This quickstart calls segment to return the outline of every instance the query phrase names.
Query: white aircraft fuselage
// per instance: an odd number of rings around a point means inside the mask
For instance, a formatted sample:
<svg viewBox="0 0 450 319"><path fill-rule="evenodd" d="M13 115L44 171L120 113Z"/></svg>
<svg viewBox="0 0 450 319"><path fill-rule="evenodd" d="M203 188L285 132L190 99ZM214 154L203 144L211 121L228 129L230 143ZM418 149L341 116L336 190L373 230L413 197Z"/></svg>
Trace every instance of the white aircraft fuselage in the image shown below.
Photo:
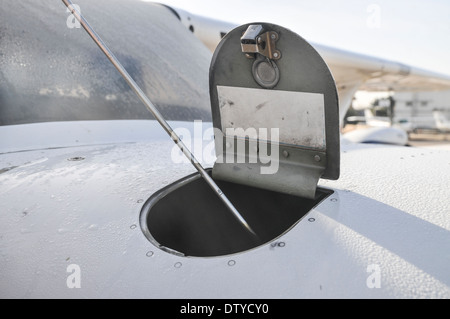
<svg viewBox="0 0 450 319"><path fill-rule="evenodd" d="M0 156L1 180L0 250L2 256L0 282L1 298L285 298L450 298L450 285L448 271L450 256L446 253L450 240L449 204L450 188L444 186L450 180L449 161L449 152L380 145L342 144L341 178L337 181L320 181L318 185L334 192L282 235L256 248L229 255L212 257L183 257L159 249L146 238L141 230L140 214L145 201L158 190L196 171L189 163L173 163L171 156L174 145L155 121L102 121L51 123L28 125L29 140L16 139L15 143L0 146L7 151ZM60 141L50 149L36 146L48 134L60 135ZM19 126L0 127L1 136L18 136ZM191 123L180 123L179 127L192 127ZM205 136L205 143L211 140Z"/></svg>
<svg viewBox="0 0 450 319"><path fill-rule="evenodd" d="M5 2L6 11L0 11L0 24L8 22L8 30L13 36L4 38L17 56L15 61L7 54L0 56L4 108L0 136L0 298L6 298L320 298L450 298L449 254L450 242L450 151L386 145L366 145L343 141L340 146L340 178L335 181L320 179L318 185L325 195L302 216L283 231L248 249L206 256L192 254L159 245L149 237L142 216L149 199L196 171L190 163L173 161L177 148L157 122L139 115L140 106L115 71L97 51L82 30L66 30L64 24L69 17L61 2L61 9L49 0L37 3ZM81 10L94 25L112 42L116 36L123 42L111 47L168 118L172 127L186 129L192 134L183 137L186 145L209 145L213 140L210 121L204 121L200 138L196 133L192 119L210 118L207 74L209 53L165 7L136 1L109 0L96 2L80 1ZM447 87L450 79L433 73L336 49L318 46L318 50L330 64L340 92L341 112L349 104L355 91L361 87L382 88L390 78L401 87L406 85ZM184 225L196 226L191 214L200 206L189 196L176 198L187 213L158 229L186 241L185 248L195 248L197 244L191 238L202 238L198 245L209 242L208 236L220 237L224 244L236 234L213 223L193 232ZM268 223L263 230L269 232L285 212L275 207L270 213L275 216L273 225ZM43 19L19 19L26 8L42 15ZM209 169L215 162L206 156L201 163ZM195 308L196 313L211 314L212 308ZM253 198L245 203L251 207L261 202ZM213 220L218 211L210 210L207 216ZM194 194L208 200L208 192ZM194 25L194 33L202 29ZM293 206L294 211L305 209ZM44 20L46 28L39 28Z"/></svg>

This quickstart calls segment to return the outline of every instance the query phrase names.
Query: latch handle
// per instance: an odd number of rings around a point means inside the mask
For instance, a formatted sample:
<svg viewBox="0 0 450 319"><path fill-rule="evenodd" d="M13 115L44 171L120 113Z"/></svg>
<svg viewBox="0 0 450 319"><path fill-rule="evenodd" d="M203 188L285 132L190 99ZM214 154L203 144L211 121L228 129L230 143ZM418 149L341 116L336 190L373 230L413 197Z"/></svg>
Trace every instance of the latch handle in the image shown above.
<svg viewBox="0 0 450 319"><path fill-rule="evenodd" d="M276 42L279 38L277 33L273 31L267 31L266 33L261 25L250 25L245 32L241 38L241 48L243 53L246 53L247 57L251 58L255 58L256 53L260 54L272 60L277 60L281 58L281 52L276 49Z"/></svg>

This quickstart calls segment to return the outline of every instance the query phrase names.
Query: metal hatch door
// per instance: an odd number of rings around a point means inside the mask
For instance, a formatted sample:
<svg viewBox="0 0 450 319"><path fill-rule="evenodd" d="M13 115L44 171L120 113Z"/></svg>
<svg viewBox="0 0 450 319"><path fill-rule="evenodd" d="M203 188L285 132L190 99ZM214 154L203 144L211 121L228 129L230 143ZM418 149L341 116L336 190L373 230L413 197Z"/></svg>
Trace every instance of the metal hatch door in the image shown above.
<svg viewBox="0 0 450 319"><path fill-rule="evenodd" d="M319 178L334 179L339 178L340 162L338 98L334 80L326 64L314 48L301 37L289 30L273 24L263 23L254 23L238 27L228 33L219 44L213 56L210 69L210 93L213 122L215 129L215 145L217 158L212 171L213 178L314 199Z"/></svg>

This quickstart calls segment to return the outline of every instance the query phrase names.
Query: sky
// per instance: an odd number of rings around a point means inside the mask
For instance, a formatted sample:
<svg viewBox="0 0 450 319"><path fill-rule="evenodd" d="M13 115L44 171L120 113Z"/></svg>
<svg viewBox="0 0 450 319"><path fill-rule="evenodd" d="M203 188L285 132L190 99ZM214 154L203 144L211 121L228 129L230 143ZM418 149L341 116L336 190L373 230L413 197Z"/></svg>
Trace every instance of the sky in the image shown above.
<svg viewBox="0 0 450 319"><path fill-rule="evenodd" d="M257 1L229 0L223 2L200 0L163 0L159 2L200 15L240 24L258 21L274 23L293 30L308 41L333 47L399 62L424 69L444 74L450 75L450 0L411 0L407 1L401 0L392 1L382 0L349 0L295 1L281 0L273 1L261 0Z"/></svg>

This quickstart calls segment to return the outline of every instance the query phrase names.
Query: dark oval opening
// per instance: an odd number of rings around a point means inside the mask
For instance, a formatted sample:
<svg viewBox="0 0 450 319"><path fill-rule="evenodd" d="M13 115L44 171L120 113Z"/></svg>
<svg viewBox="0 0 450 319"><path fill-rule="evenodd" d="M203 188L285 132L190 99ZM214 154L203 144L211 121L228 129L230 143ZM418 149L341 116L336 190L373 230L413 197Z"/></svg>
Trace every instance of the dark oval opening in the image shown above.
<svg viewBox="0 0 450 319"><path fill-rule="evenodd" d="M315 199L309 199L257 188L218 180L215 181L258 236L257 239L245 229L211 189L201 176L197 173L186 177L160 190L147 200L141 212L141 228L148 239L158 247L165 251L185 256L208 257L232 254L248 250L257 247L273 240L287 231L298 222L316 205L333 192L318 187Z"/></svg>

